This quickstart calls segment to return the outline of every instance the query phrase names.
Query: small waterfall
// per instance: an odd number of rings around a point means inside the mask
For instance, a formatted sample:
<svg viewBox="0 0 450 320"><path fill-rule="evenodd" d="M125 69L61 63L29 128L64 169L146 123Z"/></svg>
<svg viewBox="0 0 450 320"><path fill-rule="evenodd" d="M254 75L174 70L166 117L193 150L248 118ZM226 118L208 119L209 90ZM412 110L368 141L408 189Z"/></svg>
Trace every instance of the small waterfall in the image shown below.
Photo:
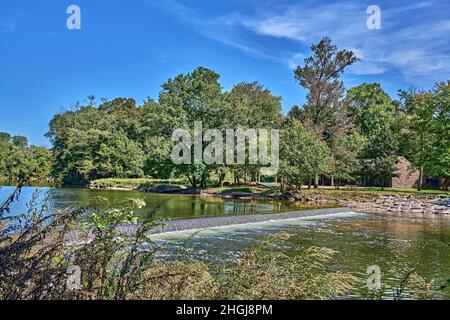
<svg viewBox="0 0 450 320"><path fill-rule="evenodd" d="M165 221L163 225L153 229L149 233L154 234L181 231L203 229L235 225L239 225L263 222L270 221L285 220L310 217L333 214L351 212L350 208L325 208L323 209L318 209L298 211L280 213L266 214L254 214L230 216L211 217L188 219L182 219L167 221Z"/></svg>
<svg viewBox="0 0 450 320"><path fill-rule="evenodd" d="M343 213L352 212L349 208L345 207L339 208L327 208L307 210L287 212L267 214L253 214L229 216L210 217L186 219L181 219L165 221L161 221L159 226L156 227L149 231L149 235L160 234L172 232L194 230L201 230L211 228L228 226L241 225L272 221L279 221L319 216L323 216ZM73 244L77 243L79 244L91 240L93 235L89 234L87 239L81 240L80 232L75 230L66 235L66 241ZM119 232L123 234L132 235L140 225L124 225L119 227Z"/></svg>

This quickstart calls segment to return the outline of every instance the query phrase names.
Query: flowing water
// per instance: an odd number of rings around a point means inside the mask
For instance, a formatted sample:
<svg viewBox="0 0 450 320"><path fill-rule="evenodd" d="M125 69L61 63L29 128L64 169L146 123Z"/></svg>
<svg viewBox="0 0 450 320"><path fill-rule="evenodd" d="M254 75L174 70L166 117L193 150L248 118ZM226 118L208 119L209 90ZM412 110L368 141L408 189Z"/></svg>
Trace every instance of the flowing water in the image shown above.
<svg viewBox="0 0 450 320"><path fill-rule="evenodd" d="M413 215L405 217L379 214L361 214L348 212L329 215L306 217L281 221L270 221L205 229L199 232L185 231L154 235L155 242L163 242L175 252L179 249L186 250L186 245L195 257L214 263L221 264L233 261L251 246L257 243L269 235L283 231L294 235L290 239L285 241L282 249L288 252L294 252L293 248L306 248L312 246L328 247L339 252L329 266L330 270L350 272L360 280L356 288L347 298L360 298L364 296L367 277L366 271L369 266L376 265L381 269L381 279L385 298L392 298L393 290L399 286L401 280L406 273L413 269L428 281L434 280L434 297L440 299L450 299L450 288L445 286L450 280L450 216L417 216ZM299 210L303 207L287 202L244 200L234 200L208 197L204 198L192 196L151 194L129 191L92 190L81 188L63 188L54 190L48 194L48 203L51 208L61 208L72 205L86 206L93 197L100 196L108 199L112 202L132 198L143 198L148 205L139 213L143 216L154 213L161 218L190 218L255 214ZM12 214L23 212L35 188L24 188L20 200L11 209ZM0 187L0 203L12 191L12 187ZM43 198L47 188L40 188L39 200Z"/></svg>
<svg viewBox="0 0 450 320"><path fill-rule="evenodd" d="M347 298L367 298L367 267L377 265L381 270L381 282L383 290L383 298L392 300L394 291L408 272L413 269L427 281L434 281L433 297L437 299L450 299L450 287L439 289L440 286L450 285L450 216L420 217L399 217L377 214L339 213L339 214L301 218L292 220L264 222L247 225L214 228L195 233L188 231L153 236L157 242L163 242L175 252L186 247L191 248L194 257L215 263L232 262L246 250L271 234L286 232L294 236L283 243L283 248L288 254L294 252L293 248L306 248L313 246L332 248L338 252L329 267L331 271L349 272L358 278L359 282ZM411 293L407 290L403 298L411 297Z"/></svg>

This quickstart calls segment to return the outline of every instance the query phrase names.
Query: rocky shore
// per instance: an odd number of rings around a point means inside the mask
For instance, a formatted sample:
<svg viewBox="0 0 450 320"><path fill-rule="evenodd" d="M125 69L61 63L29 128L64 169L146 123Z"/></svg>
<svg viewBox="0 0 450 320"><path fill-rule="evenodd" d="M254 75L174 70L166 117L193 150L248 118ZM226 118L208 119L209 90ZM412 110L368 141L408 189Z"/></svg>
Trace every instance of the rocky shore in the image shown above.
<svg viewBox="0 0 450 320"><path fill-rule="evenodd" d="M351 202L347 204L351 209L358 211L380 212L391 213L407 213L430 214L450 214L450 197L443 195L424 196L408 195L407 196L401 195L380 195L375 201L369 202Z"/></svg>

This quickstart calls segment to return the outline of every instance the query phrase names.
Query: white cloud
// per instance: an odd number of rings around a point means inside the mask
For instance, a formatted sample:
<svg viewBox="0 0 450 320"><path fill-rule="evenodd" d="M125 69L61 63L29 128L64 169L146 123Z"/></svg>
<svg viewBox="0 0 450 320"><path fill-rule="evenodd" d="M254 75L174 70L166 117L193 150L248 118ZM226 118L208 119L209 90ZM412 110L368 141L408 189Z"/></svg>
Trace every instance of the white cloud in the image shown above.
<svg viewBox="0 0 450 320"><path fill-rule="evenodd" d="M353 50L362 61L349 70L358 75L383 73L392 68L398 68L408 78L417 78L450 77L450 50L448 40L450 36L450 21L443 15L439 16L434 14L436 10L444 10L432 2L423 2L416 4L391 7L380 5L381 9L383 30L368 30L366 26L366 20L368 16L363 5L354 3L341 2L333 4L319 5L314 7L299 4L288 6L267 8L254 13L240 16L241 26L250 30L257 34L271 37L284 38L307 45L317 42L324 36L330 36L338 46ZM291 69L293 61L298 61L294 55L285 61ZM434 10L428 15L422 15L425 9ZM417 13L417 19L410 18Z"/></svg>
<svg viewBox="0 0 450 320"><path fill-rule="evenodd" d="M379 65L366 62L363 61L351 66L349 70L350 70L351 73L358 75L372 75L385 73L387 70L386 68Z"/></svg>
<svg viewBox="0 0 450 320"><path fill-rule="evenodd" d="M443 0L414 3L394 4L390 1L377 4L381 7L382 30L369 30L366 25L366 21L369 16L366 12L367 6L360 3L343 1L332 4L321 4L317 2L311 2L288 5L275 5L271 2L265 6L256 1L254 11L236 11L217 17L199 17L192 10L180 5L173 0L169 0L170 10L176 12L178 16L194 25L199 33L241 50L250 55L282 62L292 69L303 62L305 51L293 52L281 47L274 48L264 37L282 39L291 42L290 48L297 43L304 47L317 42L325 36L330 36L339 48L348 48L354 51L362 61L349 70L356 75L370 75L384 73L389 70L399 71L408 79L434 79L450 78L450 46L448 42L450 35L450 21L445 13L450 11L450 4ZM252 34L261 38L250 37Z"/></svg>

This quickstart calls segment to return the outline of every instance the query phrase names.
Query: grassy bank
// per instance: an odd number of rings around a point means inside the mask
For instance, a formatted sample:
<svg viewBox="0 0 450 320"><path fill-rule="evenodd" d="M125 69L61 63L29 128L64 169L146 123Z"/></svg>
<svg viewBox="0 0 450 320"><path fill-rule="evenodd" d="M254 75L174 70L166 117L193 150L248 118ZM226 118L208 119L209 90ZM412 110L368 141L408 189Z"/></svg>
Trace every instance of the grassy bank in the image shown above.
<svg viewBox="0 0 450 320"><path fill-rule="evenodd" d="M104 188L118 187L123 188L146 188L153 187L159 185L165 184L172 185L186 185L189 183L185 180L181 179L169 179L167 180L146 178L130 179L106 178L108 179L99 179L91 181L89 185Z"/></svg>

